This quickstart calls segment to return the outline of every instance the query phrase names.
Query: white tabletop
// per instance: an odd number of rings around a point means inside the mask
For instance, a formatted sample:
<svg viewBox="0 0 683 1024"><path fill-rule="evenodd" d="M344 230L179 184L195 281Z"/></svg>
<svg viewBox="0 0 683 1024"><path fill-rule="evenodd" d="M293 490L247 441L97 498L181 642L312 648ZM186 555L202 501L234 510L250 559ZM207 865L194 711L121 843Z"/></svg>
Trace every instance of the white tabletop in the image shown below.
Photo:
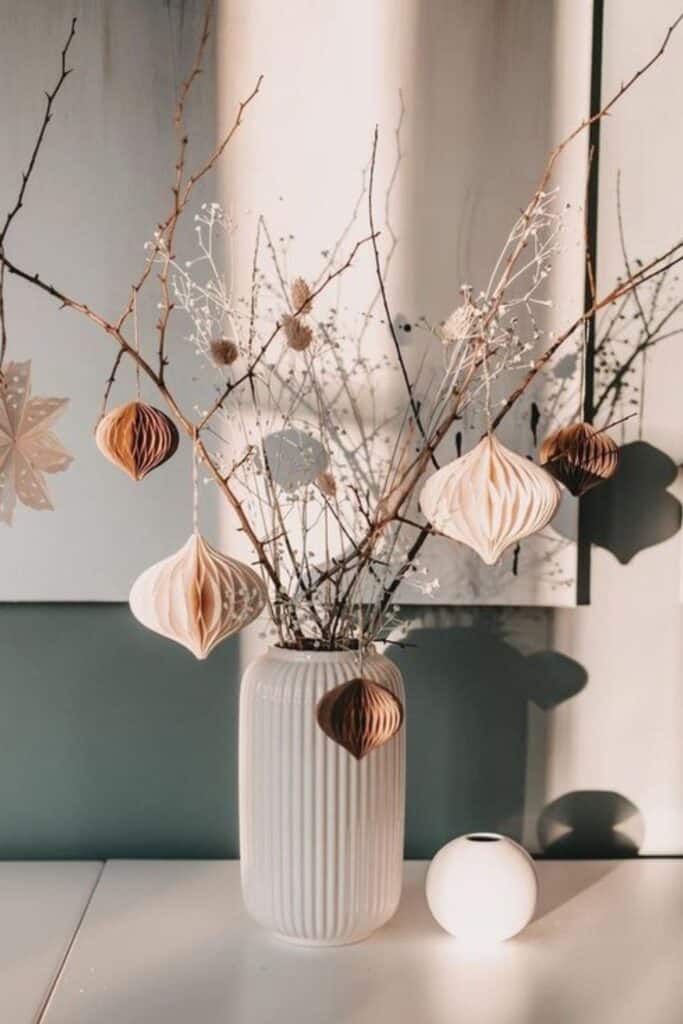
<svg viewBox="0 0 683 1024"><path fill-rule="evenodd" d="M395 920L364 943L337 949L313 950L290 946L269 936L248 919L241 904L238 863L221 861L108 861L41 1021L45 1024L467 1024L682 1024L683 1017L683 861L667 859L611 862L540 862L541 903L537 917L522 935L485 953L463 952L431 919L424 900L425 863L406 864L404 896Z"/></svg>
<svg viewBox="0 0 683 1024"><path fill-rule="evenodd" d="M29 1024L40 1019L41 1011L57 978L101 871L102 863L77 863L3 862L0 866L0 1021L4 1024Z"/></svg>

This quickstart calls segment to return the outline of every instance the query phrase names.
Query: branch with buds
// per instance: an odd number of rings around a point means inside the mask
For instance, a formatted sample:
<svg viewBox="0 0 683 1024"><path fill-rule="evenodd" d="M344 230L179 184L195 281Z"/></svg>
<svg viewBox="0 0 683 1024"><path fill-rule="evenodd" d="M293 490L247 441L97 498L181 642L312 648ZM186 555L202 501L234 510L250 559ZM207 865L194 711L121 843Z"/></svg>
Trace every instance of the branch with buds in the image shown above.
<svg viewBox="0 0 683 1024"><path fill-rule="evenodd" d="M482 292L463 286L460 304L441 326L426 325L425 350L439 355L438 374L426 361L415 376L407 366L389 301L374 203L378 135L375 131L365 188L368 230L352 246L340 239L314 284L300 276L291 281L263 217L257 225L249 296L237 301L221 266L222 237L235 229L218 204L205 204L195 215L197 258L182 264L175 250L178 224L191 205L196 185L212 171L231 143L261 87L261 77L238 106L231 128L202 163L188 171L185 114L192 87L201 73L211 29L213 2L209 0L193 64L179 91L173 118L176 145L169 212L153 232L142 268L130 287L128 301L117 317L109 319L17 263L8 255L5 236L24 204L28 186L47 133L54 103L71 69L66 64L77 23L73 22L61 55L61 67L16 198L0 233L0 366L6 345L3 287L7 272L42 290L66 308L82 314L114 342L117 354L104 393L103 413L121 363L128 358L153 385L179 429L191 440L199 462L229 505L270 588L270 610L279 643L297 648L362 647L387 635L394 623L392 604L402 583L431 586L420 579L419 554L433 530L416 509L416 496L446 437L463 415L482 416L484 433L494 432L560 350L580 338L586 325L600 312L639 295L644 285L662 280L683 258L683 240L645 264L625 260L626 274L565 327L550 337L543 326L553 259L559 254L562 223L557 192L550 186L555 165L571 142L607 114L663 54L681 18L670 26L659 50L593 115L584 119L551 153L534 194L514 224ZM214 376L214 395L205 408L189 414L167 382L172 327L182 316L187 340ZM366 253L371 255L377 290L354 335L327 294ZM377 383L385 364L366 343L366 333L379 327L388 330L393 369L400 381L401 401L390 407L383 401ZM143 352L130 332L140 294L155 285L159 290L155 352ZM661 329L648 320L647 348ZM493 392L504 394L496 411L491 410ZM401 154L399 133L393 184Z"/></svg>

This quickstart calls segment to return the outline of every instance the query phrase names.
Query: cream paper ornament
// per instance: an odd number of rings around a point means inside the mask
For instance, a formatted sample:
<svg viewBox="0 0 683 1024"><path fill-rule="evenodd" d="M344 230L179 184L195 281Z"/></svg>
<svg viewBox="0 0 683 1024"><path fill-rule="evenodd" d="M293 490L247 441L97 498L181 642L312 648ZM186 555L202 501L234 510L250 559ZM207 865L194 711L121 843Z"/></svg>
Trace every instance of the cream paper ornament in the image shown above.
<svg viewBox="0 0 683 1024"><path fill-rule="evenodd" d="M266 587L258 575L248 566L224 555L211 547L196 530L182 548L174 554L149 568L138 577L130 591L129 602L132 613L145 627L185 646L200 660L204 660L218 643L245 627L259 615L267 600Z"/></svg>
<svg viewBox="0 0 683 1024"><path fill-rule="evenodd" d="M486 435L472 451L441 468L426 482L419 499L422 512L435 530L472 548L486 564L493 565L508 547L544 528L553 517L560 502L560 489L551 477L532 462L507 448L492 435Z"/></svg>
<svg viewBox="0 0 683 1024"><path fill-rule="evenodd" d="M65 471L73 460L52 429L54 422L68 404L68 399L33 397L31 393L31 360L20 363L10 362L5 365L0 376L0 521L11 527L17 501L28 507L40 511L54 509L44 475Z"/></svg>

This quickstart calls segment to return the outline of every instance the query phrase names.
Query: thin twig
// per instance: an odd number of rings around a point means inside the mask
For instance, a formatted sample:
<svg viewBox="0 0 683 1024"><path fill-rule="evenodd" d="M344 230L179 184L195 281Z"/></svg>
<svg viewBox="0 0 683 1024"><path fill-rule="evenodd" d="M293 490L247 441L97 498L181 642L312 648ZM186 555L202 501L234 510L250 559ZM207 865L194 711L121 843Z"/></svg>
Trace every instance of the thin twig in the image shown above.
<svg viewBox="0 0 683 1024"><path fill-rule="evenodd" d="M34 171L41 148L51 119L54 102L64 83L73 70L67 67L67 55L75 34L77 20L74 16L71 22L69 32L60 56L60 72L56 83L51 92L45 92L46 102L42 120L38 132L26 169L22 174L19 190L14 203L7 213L0 235L0 375L4 364L7 348L7 332L4 288L5 284L5 270L4 255L5 241L11 225L23 206L29 182Z"/></svg>
<svg viewBox="0 0 683 1024"><path fill-rule="evenodd" d="M281 330L283 325L281 321L277 321L275 326L246 370L236 379L227 383L225 387L206 412L198 424L198 430L202 430L213 416L222 406L232 391L254 376L255 371ZM330 272L324 280L292 314L295 318L337 278L349 268L360 248L373 238L369 236L362 239L355 244L345 262L333 272Z"/></svg>
<svg viewBox="0 0 683 1024"><path fill-rule="evenodd" d="M54 102L64 83L73 70L67 67L67 55L76 31L77 20L74 16L71 22L70 29L64 46L61 52L61 60L59 77L52 91L45 93L46 103L41 124L26 169L22 174L20 188L14 204L9 210L0 234L0 252L4 247L4 243L9 229L13 221L23 206L27 188L36 164L39 153L45 137L48 126L52 118L52 111Z"/></svg>
<svg viewBox="0 0 683 1024"><path fill-rule="evenodd" d="M124 349L120 348L116 355L111 371L106 383L100 416L100 420L105 416L108 400L115 381L116 375L121 362L126 353Z"/></svg>
<svg viewBox="0 0 683 1024"><path fill-rule="evenodd" d="M423 440L427 442L427 436L420 415L420 409L414 394L413 388L396 332L390 308L382 269L375 225L373 203L374 179L375 175L378 141L378 126L374 131L369 177L368 198L368 216L372 242L376 275L387 325L394 347L396 356L405 386L413 417ZM439 469L439 464L433 451L430 457L435 468Z"/></svg>

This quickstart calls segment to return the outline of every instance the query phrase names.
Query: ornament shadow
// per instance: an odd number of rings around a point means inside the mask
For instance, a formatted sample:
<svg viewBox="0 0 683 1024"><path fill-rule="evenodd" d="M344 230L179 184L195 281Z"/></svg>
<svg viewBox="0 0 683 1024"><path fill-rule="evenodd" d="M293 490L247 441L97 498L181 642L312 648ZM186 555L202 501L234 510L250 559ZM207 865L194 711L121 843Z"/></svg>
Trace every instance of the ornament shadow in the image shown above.
<svg viewBox="0 0 683 1024"><path fill-rule="evenodd" d="M584 495L581 522L582 542L608 549L624 566L639 552L667 540L680 530L682 514L681 503L667 489L677 479L678 469L672 458L645 441L637 441L624 445L620 450L620 463L615 477Z"/></svg>
<svg viewBox="0 0 683 1024"><path fill-rule="evenodd" d="M505 637L490 610L474 611L475 626L412 628L405 639L410 646L390 651L404 677L407 693L407 771L406 852L407 858L429 858L448 840L467 831L498 831L522 841L523 836L528 773L528 704L530 700L545 710L577 694L587 682L587 672L574 660L548 650L525 656ZM534 772L544 771L544 764L533 764ZM542 789L542 781L535 780L535 788Z"/></svg>
<svg viewBox="0 0 683 1024"><path fill-rule="evenodd" d="M538 821L538 839L544 857L562 859L588 858L594 860L621 859L637 856L644 837L644 821L641 813L634 803L618 792L606 790L579 790L567 793L548 804L543 810Z"/></svg>

